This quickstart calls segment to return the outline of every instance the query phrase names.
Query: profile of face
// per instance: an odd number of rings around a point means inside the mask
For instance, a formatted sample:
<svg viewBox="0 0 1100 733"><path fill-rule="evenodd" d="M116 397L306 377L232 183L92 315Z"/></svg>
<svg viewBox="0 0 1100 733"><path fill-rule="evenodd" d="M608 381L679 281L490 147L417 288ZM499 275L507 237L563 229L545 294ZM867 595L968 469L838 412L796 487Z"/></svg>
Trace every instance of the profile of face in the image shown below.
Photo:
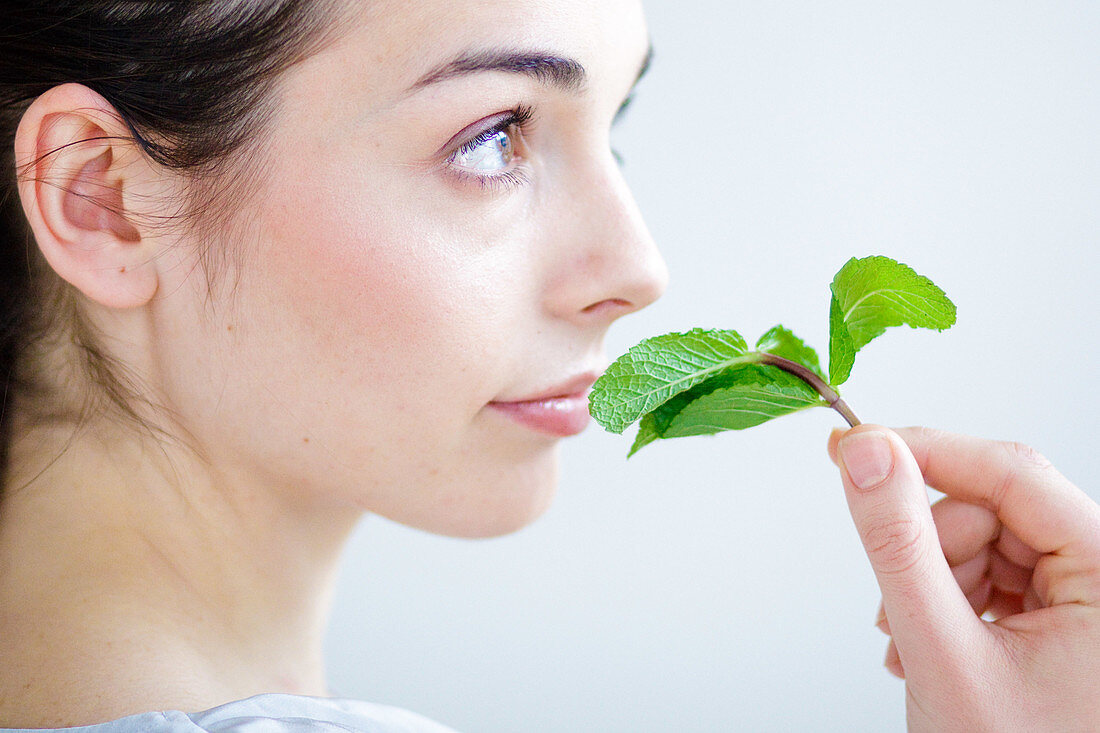
<svg viewBox="0 0 1100 733"><path fill-rule="evenodd" d="M558 443L583 427L583 392L606 363L601 342L611 322L652 302L663 291L667 273L618 168L610 143L610 129L647 56L648 36L639 0L374 0L335 43L287 71L280 83L260 194L213 248L233 246L241 255L228 287L209 291L195 264L195 247L174 246L158 260L159 288L150 308L159 334L153 367L179 419L227 481L265 486L305 501L352 507L433 532L468 537L501 535L526 525L547 507L555 491Z"/></svg>

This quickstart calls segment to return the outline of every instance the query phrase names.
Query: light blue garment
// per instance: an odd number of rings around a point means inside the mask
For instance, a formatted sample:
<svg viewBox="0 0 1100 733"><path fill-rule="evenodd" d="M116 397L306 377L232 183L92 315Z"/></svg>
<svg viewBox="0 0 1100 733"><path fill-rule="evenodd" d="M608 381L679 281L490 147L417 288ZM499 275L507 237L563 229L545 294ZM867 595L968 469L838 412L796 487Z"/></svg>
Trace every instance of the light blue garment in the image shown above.
<svg viewBox="0 0 1100 733"><path fill-rule="evenodd" d="M82 727L47 730L87 733L456 733L452 729L403 709L358 701L279 694L266 694L223 705L203 712L189 714L176 711L141 713L111 722ZM43 729L20 729L22 733L42 733ZM10 733L11 729L0 729L0 733Z"/></svg>

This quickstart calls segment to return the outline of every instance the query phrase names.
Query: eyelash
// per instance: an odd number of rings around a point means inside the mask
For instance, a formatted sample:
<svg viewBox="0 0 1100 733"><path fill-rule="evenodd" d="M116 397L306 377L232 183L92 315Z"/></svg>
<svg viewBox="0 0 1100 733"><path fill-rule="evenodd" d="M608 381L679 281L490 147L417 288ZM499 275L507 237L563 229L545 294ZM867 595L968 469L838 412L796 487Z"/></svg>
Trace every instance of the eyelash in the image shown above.
<svg viewBox="0 0 1100 733"><path fill-rule="evenodd" d="M500 133L514 128L521 135L529 132L533 122L534 112L530 106L519 105L510 111L509 115L461 145L447 160L451 161L459 155L471 152L492 139ZM483 189L496 191L509 189L529 183L530 177L524 167L516 167L499 174L480 174L454 167L452 169L455 175L462 180L476 184Z"/></svg>
<svg viewBox="0 0 1100 733"><path fill-rule="evenodd" d="M461 145L447 160L451 161L460 154L470 152L494 138L497 134L515 127L521 135L528 133L533 123L534 111L529 105L517 105L508 116ZM526 168L519 167L497 174L479 174L453 167L452 170L455 176L464 181L474 183L484 190L501 191L524 185L531 181ZM615 121L619 122L635 96L631 93L615 115ZM612 149L612 154L619 166L624 166L624 159L617 150Z"/></svg>

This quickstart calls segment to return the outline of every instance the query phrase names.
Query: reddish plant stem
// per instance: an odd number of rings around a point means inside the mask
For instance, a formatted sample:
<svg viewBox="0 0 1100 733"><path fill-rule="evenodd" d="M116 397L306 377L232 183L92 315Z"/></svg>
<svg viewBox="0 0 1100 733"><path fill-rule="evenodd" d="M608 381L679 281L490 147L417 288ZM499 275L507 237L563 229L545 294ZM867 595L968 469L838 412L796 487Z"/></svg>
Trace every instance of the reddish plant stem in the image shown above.
<svg viewBox="0 0 1100 733"><path fill-rule="evenodd" d="M761 363L777 367L800 378L814 388L830 406L843 416L852 428L862 423L848 405L840 397L838 393L815 373L801 364L772 354L760 352Z"/></svg>

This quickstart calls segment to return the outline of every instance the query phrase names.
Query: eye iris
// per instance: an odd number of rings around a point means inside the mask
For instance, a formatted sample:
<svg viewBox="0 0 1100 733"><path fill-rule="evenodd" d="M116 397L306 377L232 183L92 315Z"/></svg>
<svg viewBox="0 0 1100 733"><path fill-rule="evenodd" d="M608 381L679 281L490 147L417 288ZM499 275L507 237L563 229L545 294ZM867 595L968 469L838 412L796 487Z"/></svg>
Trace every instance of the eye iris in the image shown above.
<svg viewBox="0 0 1100 733"><path fill-rule="evenodd" d="M501 130L469 150L459 153L456 162L464 167L481 171L491 171L506 168L514 156L512 141L506 131Z"/></svg>

